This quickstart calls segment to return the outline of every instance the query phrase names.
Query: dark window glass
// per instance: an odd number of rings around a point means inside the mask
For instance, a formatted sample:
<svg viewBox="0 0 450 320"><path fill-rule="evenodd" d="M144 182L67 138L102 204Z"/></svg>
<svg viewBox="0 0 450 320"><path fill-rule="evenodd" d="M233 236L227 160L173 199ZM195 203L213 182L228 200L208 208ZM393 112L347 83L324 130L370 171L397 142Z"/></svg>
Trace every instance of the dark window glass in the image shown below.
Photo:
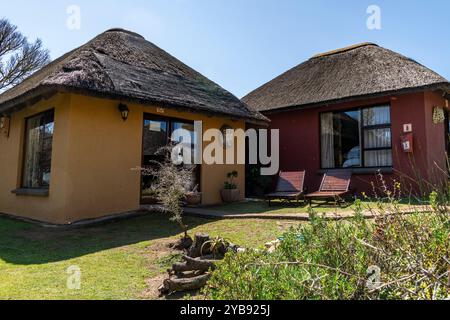
<svg viewBox="0 0 450 320"><path fill-rule="evenodd" d="M172 134L171 138L174 140L170 141L175 145L180 144L191 149L191 164L194 164L194 153L196 141L196 137L194 129L194 124L190 123L174 122L172 124ZM180 156L184 156L181 153ZM179 130L182 129L183 131Z"/></svg>
<svg viewBox="0 0 450 320"><path fill-rule="evenodd" d="M196 137L193 123L178 121L169 118L165 119L154 119L148 118L144 120L143 149L143 167L155 168L155 163L164 160L164 155L157 152L161 149L170 144L173 146L180 144L188 144L191 150L191 164L185 164L184 166L192 170L192 176L189 182L187 180L186 189L189 190L199 189L199 176L200 172L198 166L194 165L194 153L196 141ZM152 176L142 176L142 187L143 195L151 192L154 179ZM181 152L180 157L184 156ZM178 130L179 129L184 129L184 131Z"/></svg>
<svg viewBox="0 0 450 320"><path fill-rule="evenodd" d="M321 136L322 148L322 168L345 168L358 167L361 165L360 138L360 111L348 111L350 112L328 113L322 114L321 123L321 128L322 132Z"/></svg>
<svg viewBox="0 0 450 320"><path fill-rule="evenodd" d="M143 148L144 160L144 165L151 165L153 161L157 161L161 160L161 155L158 154L158 151L163 147L167 145L168 137L168 122L163 120L162 121L150 120L145 120L144 123Z"/></svg>
<svg viewBox="0 0 450 320"><path fill-rule="evenodd" d="M390 106L380 106L350 111L325 113L321 114L321 164L323 169L362 167L387 167L392 166L392 152L391 147L392 143L390 119Z"/></svg>
<svg viewBox="0 0 450 320"><path fill-rule="evenodd" d="M362 113L363 117L364 147L364 167L387 167L392 166L392 149L391 151L392 142L391 131L390 106L378 106L380 107L375 107L363 109Z"/></svg>
<svg viewBox="0 0 450 320"><path fill-rule="evenodd" d="M191 180L187 181L186 188L188 190L193 190L197 187L199 190L199 183L198 178L199 174L198 170L199 168L195 164L195 159L194 155L197 137L195 132L193 123L174 122L173 121L171 125L172 129L172 134L171 136L173 145L183 144L183 150L185 149L184 147L190 148L191 152L190 159L190 164L184 164L185 168L192 170L192 174L190 179ZM179 155L181 160L184 159L185 155L181 153ZM184 129L184 131L178 130L180 129Z"/></svg>
<svg viewBox="0 0 450 320"><path fill-rule="evenodd" d="M24 163L24 167L22 187L27 188L48 188L50 184L51 172L52 143L54 127L54 111L53 110L31 117L26 120L26 129Z"/></svg>

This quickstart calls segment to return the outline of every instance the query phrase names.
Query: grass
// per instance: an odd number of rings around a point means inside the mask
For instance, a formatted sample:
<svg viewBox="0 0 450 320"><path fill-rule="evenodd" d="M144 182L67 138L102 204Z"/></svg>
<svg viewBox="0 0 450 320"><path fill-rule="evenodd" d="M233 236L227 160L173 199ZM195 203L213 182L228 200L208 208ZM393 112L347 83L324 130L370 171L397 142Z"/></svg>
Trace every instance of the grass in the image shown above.
<svg viewBox="0 0 450 320"><path fill-rule="evenodd" d="M180 236L177 225L168 221L167 216L155 215L148 215L105 225L79 229L63 230L46 229L35 225L0 217L0 299L139 299L146 288L146 279L157 276L176 258L169 254L156 257L148 252L150 247L175 239ZM203 231L213 236L220 236L240 245L250 247L262 247L265 242L273 240L282 233L284 228L292 222L279 222L272 220L210 220L186 217L186 221L190 228L190 235ZM67 268L74 265L81 269L82 286L80 290L67 290Z"/></svg>

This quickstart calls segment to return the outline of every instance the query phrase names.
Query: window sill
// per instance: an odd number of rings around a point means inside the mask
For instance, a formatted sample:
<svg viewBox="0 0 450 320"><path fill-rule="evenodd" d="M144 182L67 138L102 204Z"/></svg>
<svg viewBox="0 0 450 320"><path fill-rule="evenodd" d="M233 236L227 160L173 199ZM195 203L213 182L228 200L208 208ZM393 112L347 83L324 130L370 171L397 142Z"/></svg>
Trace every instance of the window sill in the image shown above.
<svg viewBox="0 0 450 320"><path fill-rule="evenodd" d="M383 167L385 168L352 168L346 169L348 170L352 170L352 171L354 175L374 175L380 172L383 174L393 174L395 169L391 168ZM331 172L341 170L346 170L345 168L341 169L322 169L318 171L318 174L324 174L327 172Z"/></svg>
<svg viewBox="0 0 450 320"><path fill-rule="evenodd" d="M33 189L23 188L19 188L11 192L17 196L25 196L44 197L48 197L49 195L49 189Z"/></svg>

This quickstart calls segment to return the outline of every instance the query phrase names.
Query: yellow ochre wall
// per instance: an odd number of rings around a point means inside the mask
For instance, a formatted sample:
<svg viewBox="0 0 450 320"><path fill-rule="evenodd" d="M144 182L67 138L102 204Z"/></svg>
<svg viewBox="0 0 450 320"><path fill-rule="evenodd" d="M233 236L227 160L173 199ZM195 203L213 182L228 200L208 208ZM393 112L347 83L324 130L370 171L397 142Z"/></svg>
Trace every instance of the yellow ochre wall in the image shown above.
<svg viewBox="0 0 450 320"><path fill-rule="evenodd" d="M140 173L131 169L141 165L143 118L145 113L196 121L203 121L203 130L214 128L220 129L225 123L234 128L245 128L245 121L236 121L229 119L167 109L161 115L156 106L147 106L127 103L130 113L127 122L123 121L117 108L120 101L107 100L72 94L59 94L12 115L10 137L0 136L0 212L52 223L65 224L88 219L137 210L140 206ZM55 123L53 143L50 197L16 196L10 192L20 186L20 180L25 118L52 108L55 108ZM236 182L243 198L245 191L245 165L208 165L202 164L201 169L201 184L204 205L220 203L220 192L228 172L235 170L240 174Z"/></svg>

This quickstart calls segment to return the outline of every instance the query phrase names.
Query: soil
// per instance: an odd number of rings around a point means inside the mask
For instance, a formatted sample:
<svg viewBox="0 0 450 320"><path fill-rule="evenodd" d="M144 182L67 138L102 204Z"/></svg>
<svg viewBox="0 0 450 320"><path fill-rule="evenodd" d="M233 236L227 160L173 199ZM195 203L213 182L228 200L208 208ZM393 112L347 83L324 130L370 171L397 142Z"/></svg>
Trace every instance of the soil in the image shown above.
<svg viewBox="0 0 450 320"><path fill-rule="evenodd" d="M145 280L147 286L145 290L141 294L141 299L148 300L163 300L168 299L165 297L160 297L158 288L162 285L163 281L167 278L167 274L166 270L162 270L161 266L157 263L163 258L174 254L183 253L170 247L176 242L172 239L168 239L166 240L162 240L150 246L145 249L147 258L149 262L148 267L152 273L157 273L157 275L153 277L149 278ZM181 296L177 299L182 299L184 296Z"/></svg>

